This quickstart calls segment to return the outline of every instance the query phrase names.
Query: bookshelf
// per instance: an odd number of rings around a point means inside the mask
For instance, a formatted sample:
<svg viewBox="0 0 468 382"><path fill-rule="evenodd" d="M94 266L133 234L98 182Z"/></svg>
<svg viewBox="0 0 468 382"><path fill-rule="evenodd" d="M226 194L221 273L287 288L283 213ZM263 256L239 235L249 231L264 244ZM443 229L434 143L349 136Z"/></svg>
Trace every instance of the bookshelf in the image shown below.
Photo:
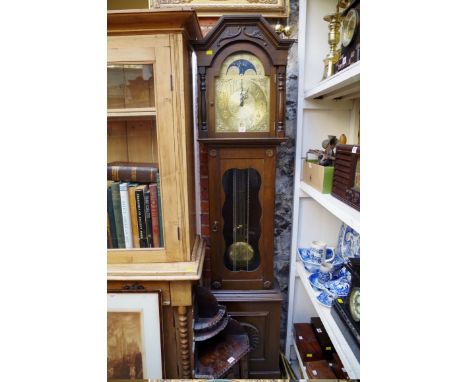
<svg viewBox="0 0 468 382"><path fill-rule="evenodd" d="M295 342L293 332L293 323L309 322L311 316L320 317L329 336L351 379L360 379L360 363L354 355L331 315L330 309L319 304L307 278L309 274L298 260L296 253L298 247L308 247L314 239L326 242L328 246L336 247L340 226L345 223L360 233L360 212L343 203L329 194L323 194L302 181L303 160L308 150L320 148L322 140L326 139L328 135L346 135L348 144L359 144L360 85L360 63L358 62L323 81L322 77L324 68L323 59L329 50L328 41L328 24L323 20L324 16L335 11L337 1L323 0L299 0L299 29L298 44L299 70L298 109L295 165L293 221L291 249L288 317L286 337L286 356L291 359L295 358Z"/></svg>
<svg viewBox="0 0 468 382"><path fill-rule="evenodd" d="M197 240L196 223L194 144L192 109L191 53L188 35L201 37L195 14L191 12L165 11L161 12L153 11L113 11L108 13L107 124L107 162L151 163L158 168L160 181L158 188L158 227L161 232L161 240L155 240L144 249L132 228L133 237L131 243L108 249L108 264L163 263L192 260L192 250Z"/></svg>

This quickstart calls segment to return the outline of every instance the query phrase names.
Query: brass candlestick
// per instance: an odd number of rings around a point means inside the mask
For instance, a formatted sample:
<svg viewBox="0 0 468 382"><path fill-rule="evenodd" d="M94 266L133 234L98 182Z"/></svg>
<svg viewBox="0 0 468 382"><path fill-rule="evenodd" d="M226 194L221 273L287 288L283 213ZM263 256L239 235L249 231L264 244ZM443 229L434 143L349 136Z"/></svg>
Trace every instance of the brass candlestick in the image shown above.
<svg viewBox="0 0 468 382"><path fill-rule="evenodd" d="M337 47L340 41L340 32L342 17L339 12L340 2L336 8L336 12L328 15L324 17L324 20L328 22L329 24L328 42L330 47L330 50L324 60L324 69L323 80L334 74L334 64L339 60L341 52Z"/></svg>

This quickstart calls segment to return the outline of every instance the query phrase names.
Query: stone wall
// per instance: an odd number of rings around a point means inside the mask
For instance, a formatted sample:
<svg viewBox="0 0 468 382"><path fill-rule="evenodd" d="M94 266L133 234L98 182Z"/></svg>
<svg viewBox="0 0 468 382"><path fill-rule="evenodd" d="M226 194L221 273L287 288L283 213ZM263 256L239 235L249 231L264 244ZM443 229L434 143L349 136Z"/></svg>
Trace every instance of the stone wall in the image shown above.
<svg viewBox="0 0 468 382"><path fill-rule="evenodd" d="M285 145L279 146L276 175L276 198L275 225L274 238L275 242L274 261L274 273L279 283L284 300L282 308L281 327L281 346L284 350L286 335L288 300L289 270L291 241L294 183L294 170L296 127L297 104L298 88L298 46L296 41L292 46L289 52L287 71L286 91L287 95L286 100L286 135L289 139ZM297 39L298 13L299 5L298 0L290 0L290 12L289 23L293 28L293 35L290 37Z"/></svg>

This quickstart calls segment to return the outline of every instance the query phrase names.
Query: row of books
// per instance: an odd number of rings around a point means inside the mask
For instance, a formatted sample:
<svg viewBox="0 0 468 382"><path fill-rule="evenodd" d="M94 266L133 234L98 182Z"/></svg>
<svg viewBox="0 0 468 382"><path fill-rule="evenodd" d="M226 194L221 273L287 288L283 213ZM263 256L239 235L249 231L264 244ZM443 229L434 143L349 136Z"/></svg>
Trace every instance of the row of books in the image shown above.
<svg viewBox="0 0 468 382"><path fill-rule="evenodd" d="M143 184L134 182L112 181L108 181L107 196L107 238L108 248L144 248L163 247L164 245L162 216L161 211L161 194L160 189L159 170L156 175L156 183Z"/></svg>

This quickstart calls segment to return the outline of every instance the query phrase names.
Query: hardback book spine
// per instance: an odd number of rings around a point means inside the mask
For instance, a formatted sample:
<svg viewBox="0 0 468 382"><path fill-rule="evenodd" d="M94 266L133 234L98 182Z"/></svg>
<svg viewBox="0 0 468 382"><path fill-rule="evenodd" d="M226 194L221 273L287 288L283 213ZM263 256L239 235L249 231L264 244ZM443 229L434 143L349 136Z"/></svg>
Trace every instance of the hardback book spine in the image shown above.
<svg viewBox="0 0 468 382"><path fill-rule="evenodd" d="M116 226L115 222L113 206L112 201L112 191L111 187L107 187L107 211L108 215L110 232L111 236L111 248L118 248L118 243L117 239Z"/></svg>
<svg viewBox="0 0 468 382"><path fill-rule="evenodd" d="M110 229L109 216L107 213L107 248L112 248L112 242Z"/></svg>
<svg viewBox="0 0 468 382"><path fill-rule="evenodd" d="M147 242L148 248L152 248L154 247L152 231L151 213L150 196L150 192L147 188L144 193L145 215L146 230L147 238Z"/></svg>
<svg viewBox="0 0 468 382"><path fill-rule="evenodd" d="M121 207L120 186L120 182L115 182L111 184L112 194L112 202L116 229L116 233L118 245L117 248L125 248L125 241L123 229L122 212Z"/></svg>
<svg viewBox="0 0 468 382"><path fill-rule="evenodd" d="M128 191L128 183L120 183L120 190L121 202L122 216L123 228L125 243L125 248L133 248L132 237L131 223L130 216L130 209Z"/></svg>
<svg viewBox="0 0 468 382"><path fill-rule="evenodd" d="M157 164L153 163L144 163L122 162L112 162L107 164L107 176L109 180L115 180L129 182L135 182L148 183L156 181L157 168Z"/></svg>
<svg viewBox="0 0 468 382"><path fill-rule="evenodd" d="M162 218L162 210L161 205L162 207L161 199L160 174L158 169L156 177L157 189L157 200L158 210L159 230L159 243L160 247L164 247L163 223Z"/></svg>
<svg viewBox="0 0 468 382"><path fill-rule="evenodd" d="M138 232L140 248L147 248L146 231L145 215L144 198L144 192L145 186L142 185L137 187L136 186L135 195L137 214L137 218Z"/></svg>
<svg viewBox="0 0 468 382"><path fill-rule="evenodd" d="M137 185L138 184L133 183L128 185L130 186L128 188L129 192L130 215L131 222L132 232L132 240L133 246L134 248L138 248L140 247L139 242L138 223L137 218L137 210L136 205L135 192Z"/></svg>
<svg viewBox="0 0 468 382"><path fill-rule="evenodd" d="M159 224L159 217L157 197L157 183L153 183L149 185L150 197L151 220L152 225L153 241L154 247L161 247L160 243Z"/></svg>

